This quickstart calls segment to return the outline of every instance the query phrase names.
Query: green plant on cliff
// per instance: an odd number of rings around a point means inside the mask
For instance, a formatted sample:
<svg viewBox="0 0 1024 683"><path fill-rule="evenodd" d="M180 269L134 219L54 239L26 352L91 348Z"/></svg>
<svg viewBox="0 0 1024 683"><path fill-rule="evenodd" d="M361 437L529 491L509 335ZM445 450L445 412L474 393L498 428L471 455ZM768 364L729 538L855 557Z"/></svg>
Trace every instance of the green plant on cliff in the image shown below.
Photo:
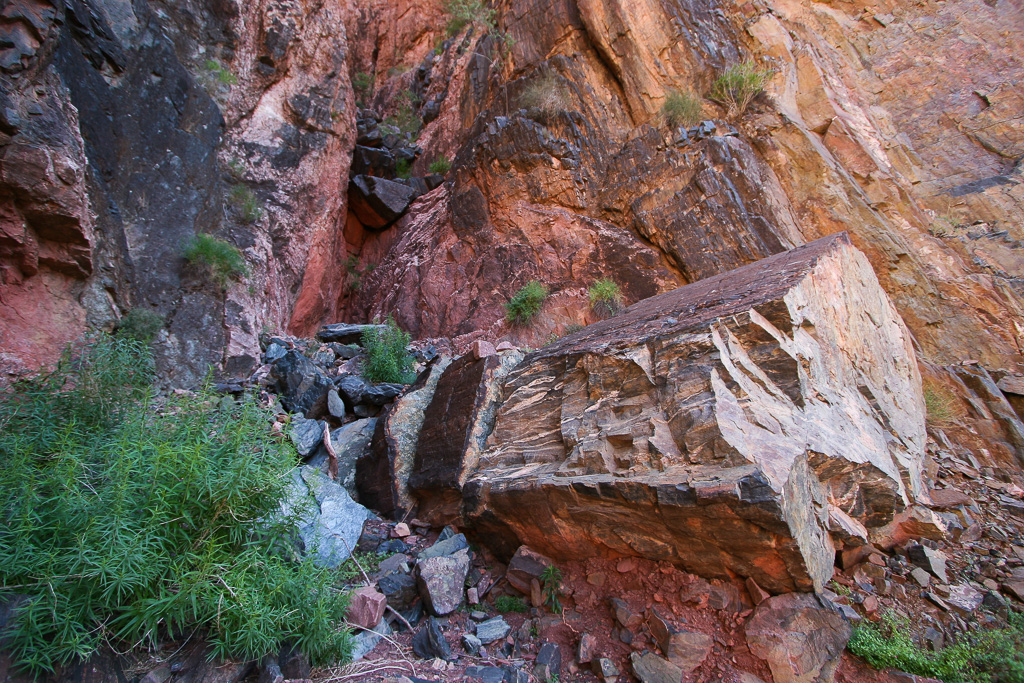
<svg viewBox="0 0 1024 683"><path fill-rule="evenodd" d="M237 281L248 274L248 268L240 251L229 243L207 234L200 234L195 236L186 244L183 255L186 261L194 268L198 269L215 282L223 289L227 288L231 281Z"/></svg>
<svg viewBox="0 0 1024 683"><path fill-rule="evenodd" d="M444 175L451 169L452 165L451 161L446 157L442 156L438 156L431 163L428 169L430 173Z"/></svg>
<svg viewBox="0 0 1024 683"><path fill-rule="evenodd" d="M366 352L363 370L364 377L373 382L387 382L409 384L415 380L414 361L407 348L411 337L398 326L392 315L388 315L383 328L369 327L363 332L361 342Z"/></svg>
<svg viewBox="0 0 1024 683"><path fill-rule="evenodd" d="M673 128L683 126L688 128L700 122L702 115L702 106L700 98L688 91L673 90L667 93L661 112L664 119Z"/></svg>
<svg viewBox="0 0 1024 683"><path fill-rule="evenodd" d="M1007 626L963 635L959 640L937 652L928 651L914 642L910 619L888 610L877 623L865 621L855 627L848 648L876 668L893 668L916 675L938 678L949 683L1024 683L1024 616L1010 612Z"/></svg>
<svg viewBox="0 0 1024 683"><path fill-rule="evenodd" d="M231 86L237 84L237 77L217 60L213 59L208 59L203 62L203 69L211 80L222 85Z"/></svg>
<svg viewBox="0 0 1024 683"><path fill-rule="evenodd" d="M392 128L398 133L409 134L415 134L419 129L422 123L416 112L417 98L411 90L403 90L394 97L398 105L394 113L383 120L383 125Z"/></svg>
<svg viewBox="0 0 1024 683"><path fill-rule="evenodd" d="M554 612L559 613L563 610L559 599L559 593L562 586L562 573L555 565L550 565L540 574L540 579L542 586L542 593L545 601Z"/></svg>
<svg viewBox="0 0 1024 683"><path fill-rule="evenodd" d="M533 280L519 290L515 294L505 305L507 322L514 326L523 326L529 323L539 312L545 299L548 295L548 288L538 281Z"/></svg>
<svg viewBox="0 0 1024 683"><path fill-rule="evenodd" d="M55 368L19 382L0 394L0 598L18 601L5 645L17 666L38 676L86 657L105 643L121 650L143 645L154 649L160 639L204 631L215 656L257 659L291 642L321 663L337 661L348 653L351 639L339 627L348 596L332 587L333 574L307 561L292 561L293 533L300 511L284 516L280 507L290 481L294 450L271 437L268 412L248 398L228 408L206 392L155 399L149 385L152 365L147 346L138 341L99 334L68 349Z"/></svg>
<svg viewBox="0 0 1024 683"><path fill-rule="evenodd" d="M774 69L760 67L752 60L728 67L714 82L711 91L711 97L727 106L730 115L738 115L744 112L752 99L763 91L765 86L771 79L774 74Z"/></svg>
<svg viewBox="0 0 1024 683"><path fill-rule="evenodd" d="M444 4L444 10L448 16L448 21L446 27L446 32L449 37L455 36L468 26L473 25L479 26L485 33L494 29L497 13L495 9L488 8L482 0L447 0Z"/></svg>
<svg viewBox="0 0 1024 683"><path fill-rule="evenodd" d="M623 299L619 285L610 278L602 278L597 281L589 288L588 293L591 308L600 315L605 316L615 315L621 308Z"/></svg>
<svg viewBox="0 0 1024 683"><path fill-rule="evenodd" d="M119 320L115 334L117 337L131 339L148 344L156 337L165 322L164 317L154 311L141 308L133 308Z"/></svg>
<svg viewBox="0 0 1024 683"><path fill-rule="evenodd" d="M251 189L243 184L234 185L229 193L229 200L232 205L245 223L254 223L262 217L263 213L263 209L258 199Z"/></svg>

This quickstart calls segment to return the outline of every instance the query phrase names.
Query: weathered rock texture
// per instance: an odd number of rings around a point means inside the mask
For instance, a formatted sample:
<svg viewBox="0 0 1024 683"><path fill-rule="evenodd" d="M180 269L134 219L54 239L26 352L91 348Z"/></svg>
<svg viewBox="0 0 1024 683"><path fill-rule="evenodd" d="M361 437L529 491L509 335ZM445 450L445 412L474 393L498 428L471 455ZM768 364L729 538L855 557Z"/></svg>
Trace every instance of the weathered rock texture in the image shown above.
<svg viewBox="0 0 1024 683"><path fill-rule="evenodd" d="M772 592L819 589L832 573L834 549L830 533L836 513L870 528L882 526L909 502L923 496L921 474L925 436L921 382L909 334L863 256L844 235L837 235L638 303L615 318L586 328L530 355L504 379L493 429L464 488L467 518L479 528L529 546L555 559L613 553L671 561L703 576L744 575Z"/></svg>

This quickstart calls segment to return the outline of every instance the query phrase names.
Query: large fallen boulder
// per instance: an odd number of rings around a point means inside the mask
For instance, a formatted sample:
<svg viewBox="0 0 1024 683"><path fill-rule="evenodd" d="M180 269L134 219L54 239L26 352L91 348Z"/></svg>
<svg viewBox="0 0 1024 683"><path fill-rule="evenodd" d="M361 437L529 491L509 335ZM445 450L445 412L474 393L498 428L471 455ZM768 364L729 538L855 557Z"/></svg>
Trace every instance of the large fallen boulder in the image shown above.
<svg viewBox="0 0 1024 683"><path fill-rule="evenodd" d="M398 220L416 196L414 189L398 182L366 175L357 175L352 178L349 188L349 206L364 227L374 230L382 230Z"/></svg>
<svg viewBox="0 0 1024 683"><path fill-rule="evenodd" d="M354 501L342 485L334 481L316 467L307 465L294 469L287 499L282 504L283 515L297 517L298 549L303 555L314 557L317 564L329 568L336 568L349 557L357 544L365 521L375 517L369 510Z"/></svg>
<svg viewBox="0 0 1024 683"><path fill-rule="evenodd" d="M704 577L748 576L771 593L818 590L831 575L835 550L831 536L830 505L870 531L891 521L895 513L922 494L921 474L925 440L924 403L911 337L865 258L841 233L747 266L640 302L613 318L588 327L531 354L502 381L492 429L482 450L449 461L430 482L417 466L416 489L462 479L465 520L493 538L502 538L509 554L522 543L555 560L600 555L633 555L672 562ZM448 419L461 418L462 407Z"/></svg>

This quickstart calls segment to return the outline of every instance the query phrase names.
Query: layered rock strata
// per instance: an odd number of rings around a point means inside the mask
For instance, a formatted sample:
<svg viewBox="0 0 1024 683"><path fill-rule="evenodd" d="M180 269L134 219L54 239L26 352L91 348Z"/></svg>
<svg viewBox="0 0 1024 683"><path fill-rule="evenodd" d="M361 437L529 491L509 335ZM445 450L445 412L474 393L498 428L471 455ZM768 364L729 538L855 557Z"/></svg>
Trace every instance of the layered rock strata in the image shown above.
<svg viewBox="0 0 1024 683"><path fill-rule="evenodd" d="M457 488L450 471L460 469L467 522L512 544L524 543L555 559L618 553L674 562L701 576L749 576L770 592L819 589L832 573L834 546L830 533L849 534L836 520L867 530L884 525L907 504L924 495L921 480L925 435L921 382L909 334L863 255L839 234L638 303L612 319L591 326L527 356L502 383L492 429L481 452L417 480L418 488Z"/></svg>

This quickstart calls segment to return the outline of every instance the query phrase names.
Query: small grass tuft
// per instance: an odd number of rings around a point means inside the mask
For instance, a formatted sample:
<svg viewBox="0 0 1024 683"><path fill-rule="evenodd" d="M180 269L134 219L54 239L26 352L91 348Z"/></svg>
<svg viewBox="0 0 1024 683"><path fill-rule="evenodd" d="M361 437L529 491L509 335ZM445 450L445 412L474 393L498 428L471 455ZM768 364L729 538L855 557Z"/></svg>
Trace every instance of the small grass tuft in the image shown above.
<svg viewBox="0 0 1024 683"><path fill-rule="evenodd" d="M620 287L612 278L604 278L597 281L589 288L588 293L591 308L598 314L606 317L614 315L621 309L623 300Z"/></svg>
<svg viewBox="0 0 1024 683"><path fill-rule="evenodd" d="M234 246L227 242L207 234L199 234L192 238L186 246L183 255L185 259L190 265L203 271L223 289L227 288L232 281L236 281L247 275L249 271L241 252Z"/></svg>
<svg viewBox="0 0 1024 683"><path fill-rule="evenodd" d="M495 610L501 613L524 613L528 611L528 607L524 599L520 597L508 595L501 595L495 599L494 604Z"/></svg>
<svg viewBox="0 0 1024 683"><path fill-rule="evenodd" d="M147 344L151 343L165 323L164 317L152 310L140 308L133 308L121 318L117 325L115 336L119 338L132 339Z"/></svg>
<svg viewBox="0 0 1024 683"><path fill-rule="evenodd" d="M232 187L229 196L230 203L239 214L245 223L254 223L262 217L263 213L263 209L258 199L251 189L244 185L239 184Z"/></svg>
<svg viewBox="0 0 1024 683"><path fill-rule="evenodd" d="M519 98L520 106L529 109L538 109L546 114L555 114L568 108L571 100L568 90L553 71L547 70L526 86Z"/></svg>
<svg viewBox="0 0 1024 683"><path fill-rule="evenodd" d="M203 68L212 80L220 84L227 86L232 86L237 84L237 77L231 71L226 68L218 61L214 59L208 59L203 62Z"/></svg>
<svg viewBox="0 0 1024 683"><path fill-rule="evenodd" d="M538 281L533 280L516 292L512 299L505 304L506 312L506 319L512 326L523 326L531 322L540 310L549 293L547 287Z"/></svg>
<svg viewBox="0 0 1024 683"><path fill-rule="evenodd" d="M738 115L743 113L753 98L762 92L774 74L774 69L759 67L755 61L748 61L728 67L715 81L711 93L712 98L726 105L730 115Z"/></svg>
<svg viewBox="0 0 1024 683"><path fill-rule="evenodd" d="M451 161L447 157L439 156L433 160L429 166L429 173L436 174L444 175L451 169L452 165Z"/></svg>
<svg viewBox="0 0 1024 683"><path fill-rule="evenodd" d="M700 98L688 91L672 90L667 95L661 111L663 118L673 128L683 126L688 128L700 122L702 117L702 106Z"/></svg>
<svg viewBox="0 0 1024 683"><path fill-rule="evenodd" d="M926 416L929 423L939 427L948 426L965 415L962 404L952 392L944 385L934 380L925 380L923 389L926 411Z"/></svg>
<svg viewBox="0 0 1024 683"><path fill-rule="evenodd" d="M363 368L363 374L369 380L376 383L381 382L409 384L415 380L414 361L407 349L411 337L398 326L391 314L386 319L384 329L371 328L363 333L361 342L367 355Z"/></svg>

